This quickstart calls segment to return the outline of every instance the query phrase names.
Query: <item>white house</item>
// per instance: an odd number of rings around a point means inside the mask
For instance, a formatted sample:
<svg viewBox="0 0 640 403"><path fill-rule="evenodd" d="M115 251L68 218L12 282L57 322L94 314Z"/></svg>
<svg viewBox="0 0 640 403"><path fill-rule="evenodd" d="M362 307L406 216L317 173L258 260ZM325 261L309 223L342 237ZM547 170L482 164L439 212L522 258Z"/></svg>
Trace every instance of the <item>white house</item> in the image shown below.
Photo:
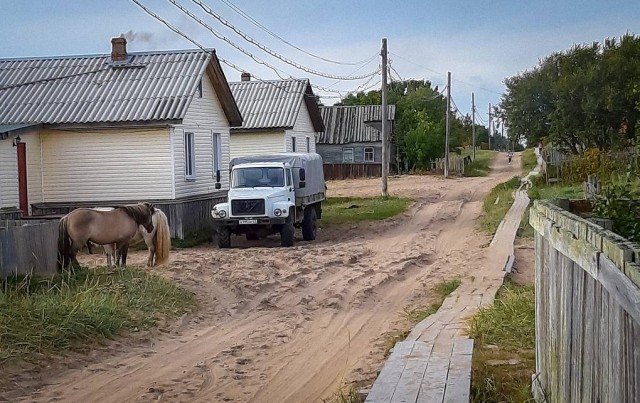
<svg viewBox="0 0 640 403"><path fill-rule="evenodd" d="M209 212L214 203L225 198L228 185L229 139L230 127L242 125L242 118L214 51L193 50L162 52L127 53L125 38L113 38L111 55L72 56L37 58L0 59L0 214L10 215L19 210L22 215L59 215L81 206L94 206L151 201L166 212L169 218L173 236L179 237L210 223ZM215 174L220 170L219 185Z"/></svg>
<svg viewBox="0 0 640 403"><path fill-rule="evenodd" d="M316 152L315 142L316 133L324 131L324 126L317 102L308 79L294 79L263 81L251 81L249 73L242 73L242 81L230 83L231 90L243 117L243 126L231 128L231 158L265 153L286 152Z"/></svg>

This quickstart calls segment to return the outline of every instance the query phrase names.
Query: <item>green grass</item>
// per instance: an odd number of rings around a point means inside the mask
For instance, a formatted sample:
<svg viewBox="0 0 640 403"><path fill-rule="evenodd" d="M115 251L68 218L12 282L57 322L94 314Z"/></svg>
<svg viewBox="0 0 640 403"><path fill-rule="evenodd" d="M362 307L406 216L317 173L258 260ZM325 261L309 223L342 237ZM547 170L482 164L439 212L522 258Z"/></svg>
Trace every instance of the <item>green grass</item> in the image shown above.
<svg viewBox="0 0 640 403"><path fill-rule="evenodd" d="M171 242L172 249L181 249L194 247L203 244L211 242L214 235L214 230L211 228L207 228L186 234L183 239L172 239Z"/></svg>
<svg viewBox="0 0 640 403"><path fill-rule="evenodd" d="M382 220L396 215L405 211L412 200L406 198L390 197L386 199L381 197L367 198L343 197L335 197L326 199L323 205L322 219L318 222L323 227L342 223L357 222L375 220Z"/></svg>
<svg viewBox="0 0 640 403"><path fill-rule="evenodd" d="M362 403L363 401L359 395L357 386L354 384L348 385L350 386L340 388L329 400L323 399L323 403Z"/></svg>
<svg viewBox="0 0 640 403"><path fill-rule="evenodd" d="M529 148L522 152L521 157L522 170L526 174L533 170L537 165L537 161L535 152L533 148Z"/></svg>
<svg viewBox="0 0 640 403"><path fill-rule="evenodd" d="M483 214L480 220L480 228L488 233L493 234L495 233L500 223L509 209L513 202L513 192L520 186L520 178L515 176L507 181L500 184L496 185L485 199L483 203Z"/></svg>
<svg viewBox="0 0 640 403"><path fill-rule="evenodd" d="M91 343L115 336L126 330L143 329L154 325L158 319L177 316L189 310L196 302L194 295L187 291L179 288L164 279L141 270L128 269L116 270L99 268L95 269L83 269L45 279L33 277L11 278L0 282L0 363L16 359L32 359L41 354L57 353L70 348L79 347L84 343Z"/></svg>
<svg viewBox="0 0 640 403"><path fill-rule="evenodd" d="M470 335L475 341L472 368L471 402L506 402L511 403L532 401L531 388L531 376L535 369L535 299L533 286L521 286L508 281L499 291L493 306L481 309L471 320Z"/></svg>
<svg viewBox="0 0 640 403"><path fill-rule="evenodd" d="M476 150L476 159L470 164L465 168L464 177L472 177L487 176L490 170L489 166L491 162L497 153L496 151L486 150Z"/></svg>

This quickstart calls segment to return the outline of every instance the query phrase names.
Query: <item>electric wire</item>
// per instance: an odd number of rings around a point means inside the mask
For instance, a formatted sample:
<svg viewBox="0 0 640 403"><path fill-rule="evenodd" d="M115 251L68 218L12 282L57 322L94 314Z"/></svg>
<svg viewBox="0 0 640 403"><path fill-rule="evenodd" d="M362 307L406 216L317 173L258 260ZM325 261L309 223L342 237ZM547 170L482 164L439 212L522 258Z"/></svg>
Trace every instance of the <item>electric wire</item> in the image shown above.
<svg viewBox="0 0 640 403"><path fill-rule="evenodd" d="M256 20L231 2L227 0L221 0L224 4L242 17L247 20L273 37L281 41L291 47L307 55L326 62L335 64L344 65L355 65L366 64L371 60L363 60L356 62L349 62L337 61L322 57L309 52L293 44L272 31Z"/></svg>
<svg viewBox="0 0 640 403"><path fill-rule="evenodd" d="M225 26L232 30L246 41L252 44L272 56L298 69L321 77L342 80L354 80L365 79L377 73L373 72L358 76L342 76L330 74L318 71L302 65L291 60L270 49L240 30L223 18L200 0L190 0L194 3L199 6L208 14L212 16ZM168 0L182 11L200 24L206 27L213 32L211 27L195 16L176 0ZM220 39L228 43L252 57L247 51L243 50L223 36Z"/></svg>

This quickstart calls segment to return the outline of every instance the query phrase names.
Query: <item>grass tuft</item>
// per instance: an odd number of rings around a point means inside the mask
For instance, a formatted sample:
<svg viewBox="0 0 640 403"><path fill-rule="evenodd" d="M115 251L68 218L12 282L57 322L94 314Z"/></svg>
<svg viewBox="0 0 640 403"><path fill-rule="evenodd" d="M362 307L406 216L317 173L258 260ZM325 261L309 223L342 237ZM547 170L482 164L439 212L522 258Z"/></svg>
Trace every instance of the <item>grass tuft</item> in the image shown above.
<svg viewBox="0 0 640 403"><path fill-rule="evenodd" d="M392 197L384 198L380 197L366 198L344 197L333 197L327 199L323 205L322 219L318 221L321 226L328 226L341 223L366 221L375 220L382 220L389 218L405 211L410 204L411 200L407 198Z"/></svg>
<svg viewBox="0 0 640 403"><path fill-rule="evenodd" d="M496 151L486 150L477 150L475 160L465 168L464 177L483 177L488 175L490 171L489 165L497 153Z"/></svg>
<svg viewBox="0 0 640 403"><path fill-rule="evenodd" d="M521 157L521 163L523 172L526 174L533 170L537 165L537 160L534 148L528 148L522 152Z"/></svg>
<svg viewBox="0 0 640 403"><path fill-rule="evenodd" d="M521 286L508 281L499 291L493 306L481 309L471 320L470 335L475 341L472 368L471 402L525 402L532 401L531 388L531 376L535 369L535 299L533 286Z"/></svg>
<svg viewBox="0 0 640 403"><path fill-rule="evenodd" d="M28 276L16 277L0 281L0 363L13 359L29 359L39 354L57 353L70 348L83 341L94 341L115 336L125 330L149 328L160 318L180 315L195 305L195 297L189 292L179 288L162 278L139 270L129 269L119 270L99 268L93 270L83 269L49 278L41 278Z"/></svg>
<svg viewBox="0 0 640 403"><path fill-rule="evenodd" d="M362 403L363 401L358 391L356 384L352 384L346 388L340 388L334 395L330 400L323 400L324 403Z"/></svg>
<svg viewBox="0 0 640 403"><path fill-rule="evenodd" d="M480 228L490 234L494 234L513 202L513 194L520 184L520 179L518 176L514 176L513 178L494 187L485 199L483 203L483 214L480 220Z"/></svg>
<svg viewBox="0 0 640 403"><path fill-rule="evenodd" d="M213 237L215 232L212 228L204 228L197 231L186 234L183 239L171 239L171 245L172 249L178 249L191 248L203 244L207 243L212 242Z"/></svg>

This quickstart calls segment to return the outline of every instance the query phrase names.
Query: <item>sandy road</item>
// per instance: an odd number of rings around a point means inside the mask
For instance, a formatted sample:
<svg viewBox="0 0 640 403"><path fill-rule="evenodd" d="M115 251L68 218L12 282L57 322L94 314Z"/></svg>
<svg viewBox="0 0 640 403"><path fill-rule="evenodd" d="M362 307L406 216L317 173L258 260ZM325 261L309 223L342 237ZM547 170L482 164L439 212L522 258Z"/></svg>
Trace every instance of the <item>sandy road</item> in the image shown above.
<svg viewBox="0 0 640 403"><path fill-rule="evenodd" d="M451 277L472 275L489 238L474 231L475 220L480 213L482 200L493 185L520 173L519 155L510 165L502 153L494 163L494 170L489 177L444 180L436 177L410 176L389 179L390 194L411 196L417 201L405 214L382 223L345 226L319 231L318 241L308 243L300 241L292 248L278 248L278 239L243 244L252 247L221 250L209 245L173 253L169 268L154 269L195 292L201 303L201 310L148 335L135 335L132 341L119 341L84 358L73 354L65 360L66 366L56 365L54 375L41 372L13 375L15 391L0 396L16 398L16 389L25 401L106 402L144 401L199 402L227 401L242 402L315 402L331 396L344 381L372 382L383 362L387 334L401 326L402 310L409 305L429 303L431 285ZM380 180L332 181L328 191L330 196L378 195ZM137 252L131 255L131 262L143 264L147 252ZM85 257L86 263L101 263L95 255Z"/></svg>

